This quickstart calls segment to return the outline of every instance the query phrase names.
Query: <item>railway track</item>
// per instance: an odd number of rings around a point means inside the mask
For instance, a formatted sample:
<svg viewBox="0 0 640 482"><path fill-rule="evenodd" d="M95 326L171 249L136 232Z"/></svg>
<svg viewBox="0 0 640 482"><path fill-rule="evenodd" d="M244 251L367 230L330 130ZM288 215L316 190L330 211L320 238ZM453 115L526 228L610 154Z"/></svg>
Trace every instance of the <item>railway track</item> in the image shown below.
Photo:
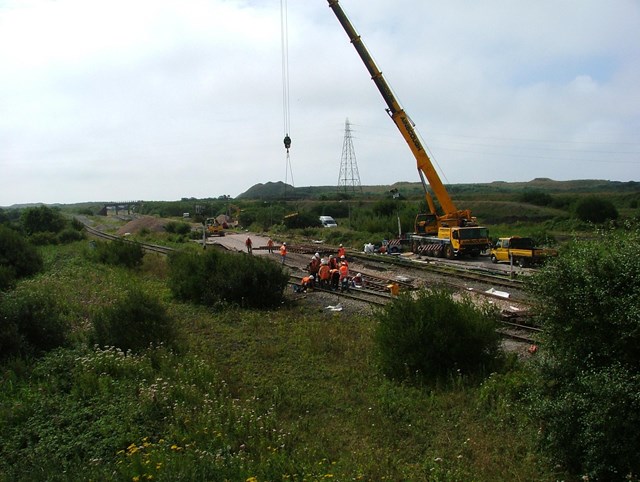
<svg viewBox="0 0 640 482"><path fill-rule="evenodd" d="M345 291L334 291L315 288L315 291L330 293L340 297L378 306L383 306L393 300L388 285L397 284L402 291L413 290L417 288L412 279L405 277L386 278L369 273L363 273L363 286L359 288L351 288ZM527 318L526 314L516 314L502 311L501 318L502 328L498 330L502 336L511 338L526 343L537 343L537 337L540 333L541 329L531 325ZM472 273L459 268L433 266L433 264L409 263L411 268L433 272L445 276L450 276L470 280L487 282L487 278L477 273ZM147 243L142 243L103 232L85 224L86 231L91 235L101 239L112 241L121 241L139 244L144 251L167 255L175 250L174 248ZM332 252L325 249L320 250L314 245L299 245L289 248L292 253L307 254L318 252L327 255ZM408 263L404 261L398 262L396 258L388 258L384 260L376 260L374 262L399 264L406 267ZM300 284L302 276L291 274L289 285ZM351 253L349 257L370 262L370 257ZM502 286L521 286L521 283L506 283ZM480 290L473 292L480 295L488 295ZM458 289L460 285L453 283L446 283ZM491 282L495 284L495 279L490 277Z"/></svg>
<svg viewBox="0 0 640 482"><path fill-rule="evenodd" d="M120 241L130 243L134 243L140 245L144 251L157 253L161 254L166 255L175 250L169 247L157 245L146 243L142 243L135 241L128 240L125 238L115 235L105 233L85 224L85 228L87 232L93 236L103 239L113 241Z"/></svg>

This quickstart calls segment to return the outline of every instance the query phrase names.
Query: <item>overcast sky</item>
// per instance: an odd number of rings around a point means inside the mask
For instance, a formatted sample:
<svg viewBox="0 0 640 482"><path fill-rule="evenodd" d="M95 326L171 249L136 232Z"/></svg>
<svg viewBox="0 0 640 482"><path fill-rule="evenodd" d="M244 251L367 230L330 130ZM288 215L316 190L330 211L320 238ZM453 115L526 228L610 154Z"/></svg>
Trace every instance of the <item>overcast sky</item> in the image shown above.
<svg viewBox="0 0 640 482"><path fill-rule="evenodd" d="M236 196L257 183L291 180L283 142L287 112L292 142L290 160L294 186L338 185L346 118L351 122L353 144L362 185L419 180L411 152L384 109L386 105L326 0L287 0L289 82L283 83L281 0L0 0L0 206L29 202L72 203L85 201L172 200L188 197ZM540 176L558 180L585 179L640 180L640 0L340 0L341 4L430 150L444 183L475 183L496 181L527 181ZM289 109L283 109L283 85L289 88Z"/></svg>

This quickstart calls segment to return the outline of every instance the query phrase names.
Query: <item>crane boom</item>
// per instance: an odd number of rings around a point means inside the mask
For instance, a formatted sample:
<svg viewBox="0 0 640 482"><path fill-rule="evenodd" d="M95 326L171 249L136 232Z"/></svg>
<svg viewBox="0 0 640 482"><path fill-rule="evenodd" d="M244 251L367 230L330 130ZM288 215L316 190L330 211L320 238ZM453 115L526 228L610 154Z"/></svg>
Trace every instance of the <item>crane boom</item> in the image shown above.
<svg viewBox="0 0 640 482"><path fill-rule="evenodd" d="M463 225L472 221L473 219L469 210L458 210L443 184L422 144L411 120L397 100L388 84L353 26L339 4L339 0L328 0L329 5L338 19L348 36L351 42L370 73L371 77L388 106L386 110L404 138L416 159L419 174L425 193L428 205L435 216L433 203L427 190L425 179L431 187L444 212L444 216L438 217L439 224L444 222L448 225Z"/></svg>

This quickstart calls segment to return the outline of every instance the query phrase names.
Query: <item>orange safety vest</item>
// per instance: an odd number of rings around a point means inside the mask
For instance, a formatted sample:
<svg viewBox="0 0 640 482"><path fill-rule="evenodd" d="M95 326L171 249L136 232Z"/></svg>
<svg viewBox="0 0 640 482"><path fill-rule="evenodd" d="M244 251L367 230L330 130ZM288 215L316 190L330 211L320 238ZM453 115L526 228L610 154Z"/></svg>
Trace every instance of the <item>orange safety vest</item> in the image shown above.
<svg viewBox="0 0 640 482"><path fill-rule="evenodd" d="M339 247L338 250L338 254L337 252L338 258L339 258L346 255L346 249L343 247Z"/></svg>
<svg viewBox="0 0 640 482"><path fill-rule="evenodd" d="M319 276L321 280L328 280L330 276L330 269L328 265L321 265L318 272Z"/></svg>
<svg viewBox="0 0 640 482"><path fill-rule="evenodd" d="M341 265L339 269L340 275L340 280L344 279L344 278L348 277L349 273L349 271L348 266L343 264L344 265Z"/></svg>
<svg viewBox="0 0 640 482"><path fill-rule="evenodd" d="M280 253L282 256L286 256L287 252L287 249L285 245L281 245L280 248Z"/></svg>

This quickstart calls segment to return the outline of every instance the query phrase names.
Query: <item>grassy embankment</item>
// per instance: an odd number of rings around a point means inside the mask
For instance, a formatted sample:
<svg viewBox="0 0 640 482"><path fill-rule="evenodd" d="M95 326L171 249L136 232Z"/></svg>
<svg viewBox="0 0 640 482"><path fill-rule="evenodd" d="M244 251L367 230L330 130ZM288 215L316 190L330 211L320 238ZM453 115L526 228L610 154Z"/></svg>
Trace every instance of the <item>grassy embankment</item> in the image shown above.
<svg viewBox="0 0 640 482"><path fill-rule="evenodd" d="M167 270L164 258L147 254L142 270L132 271L92 263L83 254L87 241L67 246L46 248L46 273L25 283L57 293L74 328L73 345L36 360L15 360L2 367L0 398L0 480L115 480L531 480L551 480L555 478L533 447L537 427L502 395L518 392L517 376L506 378L496 375L479 387L461 374L445 386L415 388L387 381L378 372L372 336L376 324L375 316L352 316L347 312L328 314L321 309L292 303L272 312L209 308L174 302L166 283ZM160 299L181 329L180 349L173 352L160 347L136 354L87 346L87 334L96 311L113 302L134 283Z"/></svg>

